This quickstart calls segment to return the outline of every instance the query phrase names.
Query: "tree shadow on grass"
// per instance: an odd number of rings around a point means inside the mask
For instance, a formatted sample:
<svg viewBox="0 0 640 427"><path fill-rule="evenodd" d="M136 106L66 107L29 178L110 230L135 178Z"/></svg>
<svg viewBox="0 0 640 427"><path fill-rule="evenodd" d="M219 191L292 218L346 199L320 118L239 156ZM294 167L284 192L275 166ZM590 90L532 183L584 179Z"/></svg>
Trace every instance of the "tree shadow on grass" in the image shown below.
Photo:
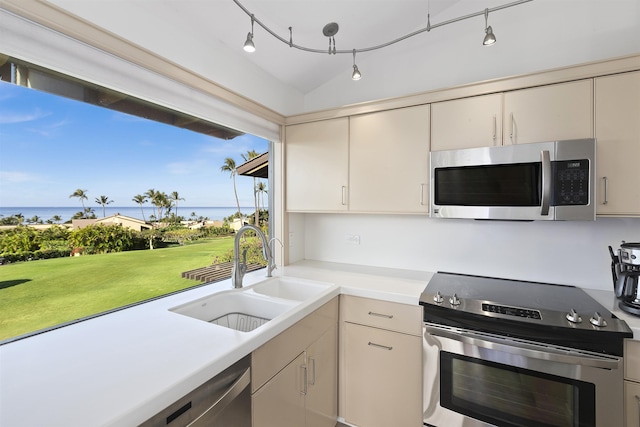
<svg viewBox="0 0 640 427"><path fill-rule="evenodd" d="M14 280L0 281L0 290L3 289L15 286L31 281L31 279L18 279Z"/></svg>

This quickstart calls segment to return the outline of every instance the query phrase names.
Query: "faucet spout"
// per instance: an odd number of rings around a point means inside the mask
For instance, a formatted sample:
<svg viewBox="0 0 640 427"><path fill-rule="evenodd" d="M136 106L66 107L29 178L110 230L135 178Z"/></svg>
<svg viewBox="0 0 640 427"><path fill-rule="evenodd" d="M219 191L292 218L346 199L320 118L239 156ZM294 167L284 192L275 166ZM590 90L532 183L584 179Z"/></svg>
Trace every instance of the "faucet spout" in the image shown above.
<svg viewBox="0 0 640 427"><path fill-rule="evenodd" d="M262 242L263 251L263 255L267 263L267 277L271 277L271 272L275 267L270 247L266 237L262 231L258 227L248 224L243 226L237 231L234 242L234 261L232 273L232 284L234 288L242 288L243 278L247 270L246 253L246 249L243 253L241 262L240 255L240 239L245 232L251 230L255 232Z"/></svg>

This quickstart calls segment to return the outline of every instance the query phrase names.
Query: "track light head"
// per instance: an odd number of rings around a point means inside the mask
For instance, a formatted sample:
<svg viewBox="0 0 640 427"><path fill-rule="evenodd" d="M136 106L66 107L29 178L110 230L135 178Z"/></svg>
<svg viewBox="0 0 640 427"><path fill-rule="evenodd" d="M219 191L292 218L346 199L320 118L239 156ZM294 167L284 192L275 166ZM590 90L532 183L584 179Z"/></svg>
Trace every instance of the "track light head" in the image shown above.
<svg viewBox="0 0 640 427"><path fill-rule="evenodd" d="M488 46L492 45L496 42L496 38L494 34L491 26L490 26L485 29L486 34L483 41L483 45Z"/></svg>
<svg viewBox="0 0 640 427"><path fill-rule="evenodd" d="M485 36L483 41L483 45L488 46L492 45L496 42L496 38L493 32L492 27L488 25L488 9L485 9L484 16L485 14Z"/></svg>
<svg viewBox="0 0 640 427"><path fill-rule="evenodd" d="M251 52L255 52L256 49L253 40L253 33L249 32L243 48L244 50L245 51L251 53Z"/></svg>
<svg viewBox="0 0 640 427"><path fill-rule="evenodd" d="M357 65L353 65L353 67L352 80L356 81L361 79L361 74L358 69Z"/></svg>
<svg viewBox="0 0 640 427"><path fill-rule="evenodd" d="M356 49L353 49L353 67L352 80L356 81L361 79L361 74L355 62L356 53Z"/></svg>
<svg viewBox="0 0 640 427"><path fill-rule="evenodd" d="M247 52L252 53L250 52L255 52L256 49L253 40L254 24L255 18L253 14L251 14L251 31L248 33L246 41L245 41L243 49Z"/></svg>

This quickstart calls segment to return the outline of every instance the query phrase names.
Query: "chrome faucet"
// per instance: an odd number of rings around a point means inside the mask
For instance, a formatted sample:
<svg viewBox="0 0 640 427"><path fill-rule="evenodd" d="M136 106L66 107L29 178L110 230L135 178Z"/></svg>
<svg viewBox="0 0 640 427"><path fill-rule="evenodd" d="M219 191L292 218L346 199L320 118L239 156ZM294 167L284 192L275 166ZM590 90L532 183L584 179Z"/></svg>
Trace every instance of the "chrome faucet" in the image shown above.
<svg viewBox="0 0 640 427"><path fill-rule="evenodd" d="M262 242L263 251L263 255L267 263L267 277L272 277L272 272L276 267L269 244L265 235L259 228L253 225L248 224L243 226L237 231L234 242L234 261L232 275L232 284L234 288L242 288L242 284L243 278L247 270L246 254L247 250L243 250L242 255L242 261L240 261L240 238L246 231L251 230L255 232Z"/></svg>

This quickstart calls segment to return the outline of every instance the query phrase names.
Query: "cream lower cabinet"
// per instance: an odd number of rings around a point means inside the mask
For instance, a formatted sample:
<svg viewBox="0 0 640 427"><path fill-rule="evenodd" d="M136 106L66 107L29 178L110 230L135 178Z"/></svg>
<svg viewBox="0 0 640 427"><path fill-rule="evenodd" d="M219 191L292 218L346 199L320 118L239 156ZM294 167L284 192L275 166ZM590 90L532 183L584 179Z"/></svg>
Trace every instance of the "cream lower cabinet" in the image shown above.
<svg viewBox="0 0 640 427"><path fill-rule="evenodd" d="M625 342L625 352L624 356L625 370L624 395L625 427L640 427L640 341L627 339Z"/></svg>
<svg viewBox="0 0 640 427"><path fill-rule="evenodd" d="M284 426L309 427L334 427L337 419L337 344L338 299L335 298L259 348L252 355L252 427L280 427Z"/></svg>
<svg viewBox="0 0 640 427"><path fill-rule="evenodd" d="M381 213L427 213L429 205L429 131L430 105L416 106L354 116L350 118L349 157L349 211L354 212Z"/></svg>
<svg viewBox="0 0 640 427"><path fill-rule="evenodd" d="M349 296L343 296L341 300L341 368L340 381L341 399L340 414L348 423L361 427L386 427L390 426L417 427L422 426L422 320L420 307Z"/></svg>
<svg viewBox="0 0 640 427"><path fill-rule="evenodd" d="M598 78L595 79L595 133L597 141L597 170L598 186L597 215L640 216L640 178L638 174L640 154L640 71Z"/></svg>

